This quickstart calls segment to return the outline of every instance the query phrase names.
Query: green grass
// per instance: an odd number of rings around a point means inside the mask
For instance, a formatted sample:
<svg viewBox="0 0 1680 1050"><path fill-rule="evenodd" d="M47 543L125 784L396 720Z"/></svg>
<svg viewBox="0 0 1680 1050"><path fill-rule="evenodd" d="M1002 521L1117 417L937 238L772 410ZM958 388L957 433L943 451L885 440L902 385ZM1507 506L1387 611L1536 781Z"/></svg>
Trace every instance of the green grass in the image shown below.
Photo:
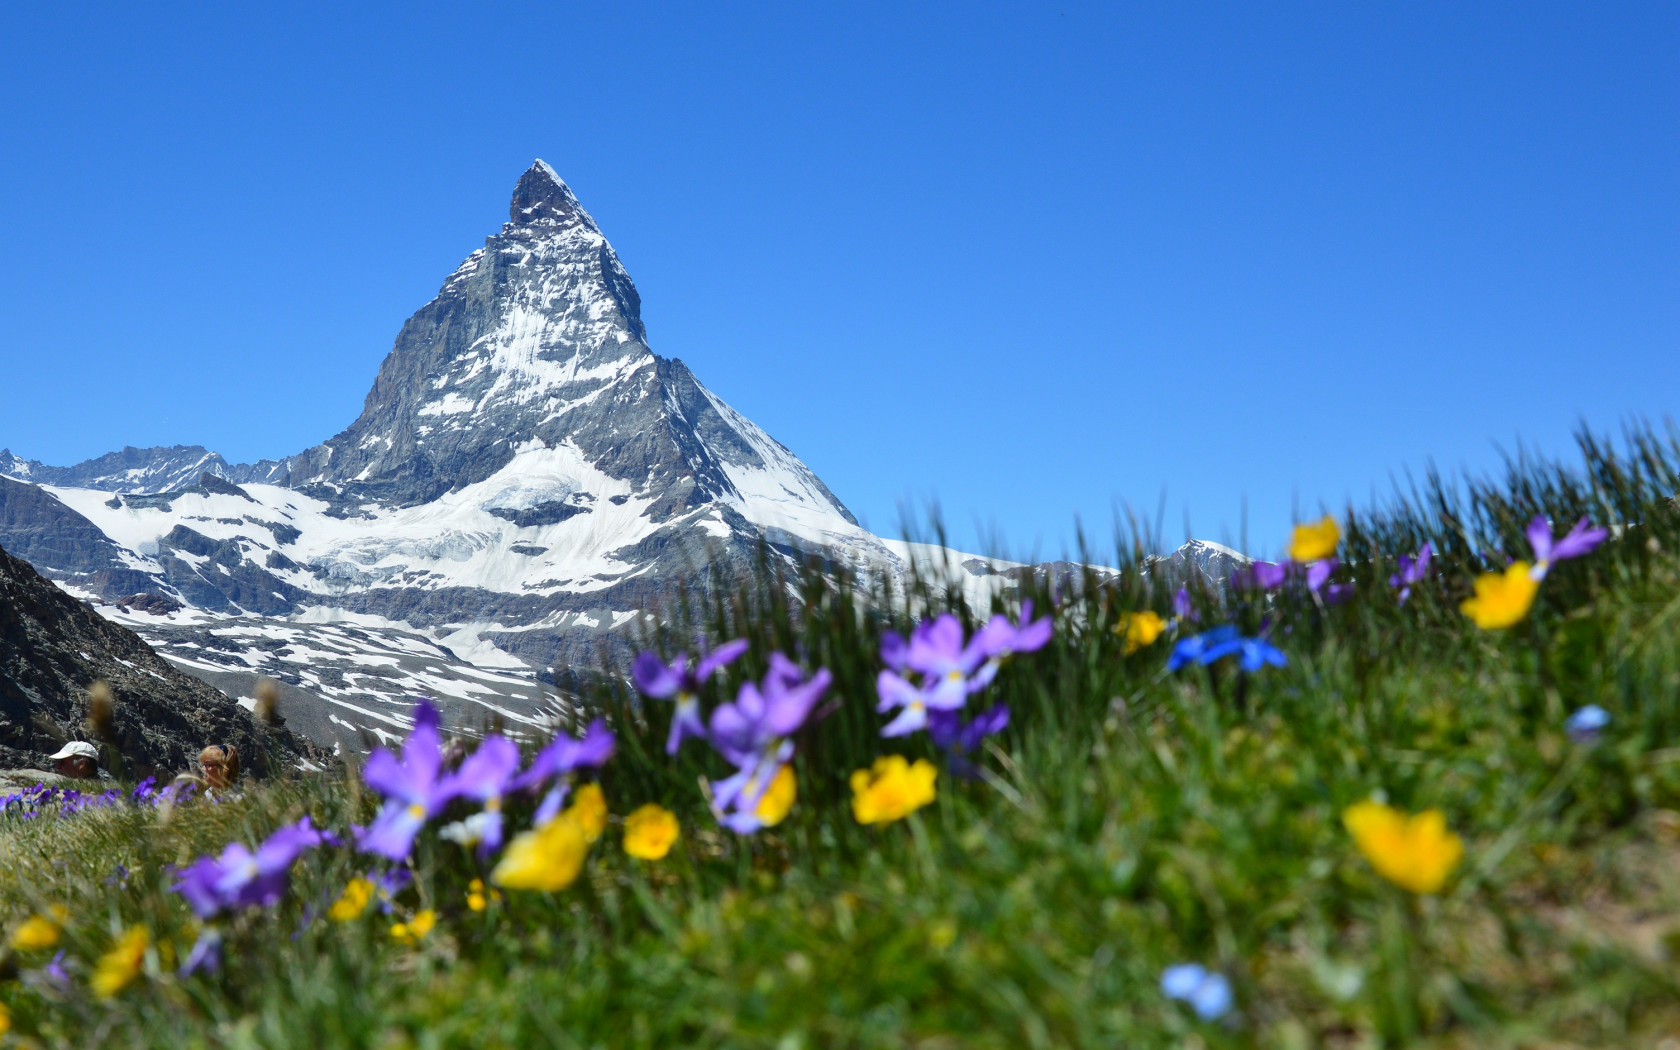
<svg viewBox="0 0 1680 1050"><path fill-rule="evenodd" d="M1199 594L1203 624L1271 622L1291 665L1243 680L1228 668L1163 673L1169 640L1127 657L1111 628L1124 610L1167 607L1168 596L1127 561L1150 537L1125 537L1120 574L1063 585L1053 643L1008 665L986 699L1006 699L1016 716L976 782L940 775L938 801L906 822L867 829L850 820L846 775L884 752L934 757L924 741L880 741L873 688L880 631L909 624L904 605L871 583L776 572L770 554L755 581L679 605L651 643L674 652L703 624L713 639L745 633L755 645L707 702L761 671L772 647L834 670L839 707L800 741L800 801L785 824L749 840L719 832L704 811L695 780L722 772L694 744L674 763L662 755L668 707L640 708L611 676L578 676L585 701L613 719L621 750L601 779L615 815L656 800L681 816L684 836L664 862L632 861L609 829L577 884L558 894L513 893L481 914L465 908L465 884L482 871L454 845L423 836L402 910L436 907L440 924L416 949L392 942L383 915L345 924L306 918L365 866L346 850L320 850L300 860L286 901L231 922L223 972L179 981L171 972L195 933L165 869L308 813L329 828L367 820L376 802L342 777L248 786L239 800L159 811L127 808L30 821L0 819L0 917L8 926L55 902L72 912L62 944L73 985L58 991L30 977L50 953L12 954L0 990L23 1045L200 1047L1391 1047L1659 1046L1680 1032L1680 522L1673 503L1680 453L1672 440L1635 431L1618 451L1584 438L1584 470L1517 461L1506 478L1455 487L1431 478L1394 505L1344 516L1344 554L1358 595L1330 610L1293 597L1269 606ZM1487 550L1526 556L1520 528L1537 509L1564 525L1582 513L1620 526L1613 543L1553 571L1529 620L1506 632L1478 632L1456 610ZM1341 809L1376 792L1403 809L1441 808L1467 855L1439 896L1419 899L1380 879L1340 826ZM1237 1013L1207 1024L1158 993L1162 968L1188 959L1222 970L1236 986ZM86 990L91 967L122 929L140 922L155 939L147 975L109 1002ZM1441 551L1442 580L1399 608L1385 583L1396 556L1427 538ZM1596 744L1569 742L1560 722L1586 702L1606 706L1615 722ZM924 582L908 604L983 614ZM1042 580L1027 592L1047 609Z"/></svg>

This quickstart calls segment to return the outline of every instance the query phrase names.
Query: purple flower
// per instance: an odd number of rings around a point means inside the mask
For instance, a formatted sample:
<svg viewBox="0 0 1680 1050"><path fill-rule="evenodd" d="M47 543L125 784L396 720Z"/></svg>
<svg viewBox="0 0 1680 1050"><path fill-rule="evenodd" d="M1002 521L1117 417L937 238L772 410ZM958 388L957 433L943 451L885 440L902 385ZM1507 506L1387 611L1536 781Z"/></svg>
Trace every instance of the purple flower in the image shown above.
<svg viewBox="0 0 1680 1050"><path fill-rule="evenodd" d="M1543 515L1536 515L1528 525L1526 533L1535 555L1536 563L1533 572L1536 579L1541 579L1556 562L1582 556L1592 551L1608 537L1608 529L1592 528L1588 518L1582 517L1564 537L1554 539L1549 524Z"/></svg>
<svg viewBox="0 0 1680 1050"><path fill-rule="evenodd" d="M71 979L63 964L66 954L65 950L60 948L46 964L37 969L23 971L20 978L28 984L38 986L50 986L56 991L67 990L71 983Z"/></svg>
<svg viewBox="0 0 1680 1050"><path fill-rule="evenodd" d="M1219 973L1210 971L1196 963L1181 963L1167 968L1162 974L1161 991L1165 997L1187 1002L1202 1020L1215 1020L1227 1014L1233 1005L1233 995L1228 979Z"/></svg>
<svg viewBox="0 0 1680 1050"><path fill-rule="evenodd" d="M321 837L306 815L298 824L284 826L276 831L254 852L239 842L228 844L219 858L203 857L179 872L180 880L172 888L183 896L197 915L206 920L221 911L268 905L277 901L284 891L290 866L302 852L319 845Z"/></svg>
<svg viewBox="0 0 1680 1050"><path fill-rule="evenodd" d="M902 673L908 670L909 641L897 632L889 630L882 635L880 654L883 662L890 669Z"/></svg>
<svg viewBox="0 0 1680 1050"><path fill-rule="evenodd" d="M946 613L931 621L923 621L912 634L906 661L908 668L921 674L932 707L960 707L969 693L984 687L996 672L989 659L1003 650L998 649L1014 640L1016 629L998 616L965 644L962 625L953 614ZM1002 630L991 632L992 625L1002 619Z"/></svg>
<svg viewBox="0 0 1680 1050"><path fill-rule="evenodd" d="M513 789L536 789L553 777L559 780L545 797L533 818L537 825L545 824L558 814L570 789L572 773L581 768L599 768L611 758L616 746L616 738L603 720L595 719L587 728L582 739L559 735L539 752L526 772L513 780L509 786Z"/></svg>
<svg viewBox="0 0 1680 1050"><path fill-rule="evenodd" d="M1033 605L1031 599L1022 601L1019 626L1011 623L1004 614L996 614L976 633L974 644L978 645L990 661L1002 660L1017 653L1036 651L1048 643L1053 631L1051 618L1047 616L1032 621Z"/></svg>
<svg viewBox="0 0 1680 1050"><path fill-rule="evenodd" d="M1172 609L1175 620L1194 620L1198 618L1195 612L1191 596L1186 587L1181 587L1175 594L1172 601Z"/></svg>
<svg viewBox="0 0 1680 1050"><path fill-rule="evenodd" d="M1343 603L1352 596L1353 588L1351 584L1330 582L1330 577L1340 563L1333 557L1307 564L1306 571L1306 583L1309 591L1320 598L1325 604L1334 605Z"/></svg>
<svg viewBox="0 0 1680 1050"><path fill-rule="evenodd" d="M605 764L614 753L616 742L615 736L602 719L592 721L581 738L558 736L537 754L528 770L514 781L514 787L524 788L539 785L552 777L566 775L580 768L597 768Z"/></svg>
<svg viewBox="0 0 1680 1050"><path fill-rule="evenodd" d="M1167 664L1168 671L1176 671L1191 661L1206 666L1228 655L1238 654L1241 668L1248 672L1256 672L1266 665L1283 666L1287 664L1287 656L1263 638L1245 638L1240 636L1236 627L1228 625L1180 640L1175 646Z"/></svg>
<svg viewBox="0 0 1680 1050"><path fill-rule="evenodd" d="M392 910L394 897L408 886L413 880L413 874L406 868L394 867L381 874L370 872L368 878L375 885L376 895L383 913L388 915Z"/></svg>
<svg viewBox="0 0 1680 1050"><path fill-rule="evenodd" d="M1409 598L1413 587L1427 578L1427 573L1433 553L1431 544L1426 541L1419 549L1416 556L1402 555L1398 558L1398 572L1390 577L1390 586L1399 589L1399 603L1404 604Z"/></svg>
<svg viewBox="0 0 1680 1050"><path fill-rule="evenodd" d="M440 830L440 834L466 846L477 845L480 855L485 857L501 845L503 826L501 808L502 797L518 769L519 753L516 745L504 736L492 735L485 739L476 752L465 760L457 771L443 780L437 791L445 798L473 798L483 804L480 813Z"/></svg>
<svg viewBox="0 0 1680 1050"><path fill-rule="evenodd" d="M832 675L826 668L820 669L806 682L795 664L780 654L773 654L771 669L761 687L749 682L743 684L735 701L719 705L712 713L709 739L724 757L739 767L770 750L773 743L789 736L800 729L831 683Z"/></svg>
<svg viewBox="0 0 1680 1050"><path fill-rule="evenodd" d="M884 713L895 708L901 708L900 713L881 730L882 737L903 736L925 727L928 723L927 709L929 698L923 691L893 671L883 670L878 674L877 687L879 698L878 711ZM950 711L962 707L960 701Z"/></svg>
<svg viewBox="0 0 1680 1050"><path fill-rule="evenodd" d="M985 737L1002 732L1009 725L1010 713L1007 704L999 702L964 724L958 711L934 711L929 713L927 726L931 740L947 754L948 763L953 773L966 778L979 777L979 767L967 756L978 751Z"/></svg>
<svg viewBox="0 0 1680 1050"><path fill-rule="evenodd" d="M827 668L820 669L807 681L796 664L779 653L773 653L770 668L761 685L744 682L735 701L719 705L712 713L710 739L713 745L736 769L737 773L711 784L713 810L720 822L743 835L757 830L761 823L754 814L759 801L780 770L793 757L792 735L802 728L833 679Z"/></svg>
<svg viewBox="0 0 1680 1050"><path fill-rule="evenodd" d="M1332 557L1310 563L1306 568L1306 583L1309 590L1316 593L1323 588L1338 565L1338 560Z"/></svg>
<svg viewBox="0 0 1680 1050"><path fill-rule="evenodd" d="M752 834L764 825L757 812L758 804L784 765L792 760L794 749L791 741L781 740L761 754L754 755L732 775L712 783L712 810L720 823L739 834Z"/></svg>
<svg viewBox="0 0 1680 1050"><path fill-rule="evenodd" d="M699 688L713 673L742 655L749 648L746 639L738 639L724 644L709 654L704 654L693 669L689 669L687 653L679 652L671 664L665 664L652 651L644 651L637 656L632 668L633 678L638 689L646 695L658 699L675 698L676 709L666 747L667 755L675 755L685 737L705 738L705 725L699 711L698 696Z"/></svg>
<svg viewBox="0 0 1680 1050"><path fill-rule="evenodd" d="M404 746L401 762L385 748L376 749L366 761L363 772L365 782L386 797L387 801L371 825L357 837L359 849L399 861L405 859L411 851L414 839L427 820L441 810L451 797L441 788L439 777L442 764L437 709L423 699L416 706L414 728Z"/></svg>
<svg viewBox="0 0 1680 1050"><path fill-rule="evenodd" d="M190 952L178 970L178 976L183 979L202 969L214 971L219 969L221 962L221 934L213 928L206 927L201 931Z"/></svg>
<svg viewBox="0 0 1680 1050"><path fill-rule="evenodd" d="M960 713L952 711L939 711L931 713L928 720L929 735L935 745L949 752L974 752L986 737L1000 732L1008 726L1011 712L1005 703L997 703L965 724L961 720Z"/></svg>
<svg viewBox="0 0 1680 1050"><path fill-rule="evenodd" d="M1256 589L1264 591L1274 590L1282 587L1287 580L1290 573L1292 563L1274 563L1263 561L1254 561L1250 565L1231 574L1230 581L1233 587L1239 589Z"/></svg>
<svg viewBox="0 0 1680 1050"><path fill-rule="evenodd" d="M890 632L883 641L882 656L890 669L881 671L877 677L878 711L902 710L881 732L886 737L903 736L927 726L928 710L954 711L964 706L968 695L986 686L995 676L1002 661L1014 653L1036 650L1048 642L1051 630L1050 617L1028 622L1033 608L1030 601L1022 603L1022 625L1018 627L999 613L965 643L963 628L955 616L947 613L918 625L908 642ZM920 684L912 682L908 675L917 675Z"/></svg>

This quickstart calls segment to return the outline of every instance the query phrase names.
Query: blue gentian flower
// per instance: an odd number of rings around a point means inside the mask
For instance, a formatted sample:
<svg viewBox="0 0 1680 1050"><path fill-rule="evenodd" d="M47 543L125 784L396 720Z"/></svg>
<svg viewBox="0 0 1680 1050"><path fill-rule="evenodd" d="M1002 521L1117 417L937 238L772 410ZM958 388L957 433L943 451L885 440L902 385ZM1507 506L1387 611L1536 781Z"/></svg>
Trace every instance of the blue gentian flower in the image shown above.
<svg viewBox="0 0 1680 1050"><path fill-rule="evenodd" d="M1263 638L1246 638L1241 636L1235 626L1228 625L1180 640L1174 647L1167 666L1168 671L1176 671L1188 663L1194 662L1203 665L1209 665L1228 655L1237 654L1242 670L1254 673L1266 665L1284 666L1288 663L1285 654Z"/></svg>
<svg viewBox="0 0 1680 1050"><path fill-rule="evenodd" d="M1194 963L1183 963L1168 967L1163 973L1161 981L1161 992L1168 998L1186 1002L1204 1020L1216 1020L1228 1013L1233 1005L1233 994L1229 981L1225 976Z"/></svg>
<svg viewBox="0 0 1680 1050"><path fill-rule="evenodd" d="M1577 710L1566 719L1564 727L1572 739L1584 742L1595 738L1611 721L1611 715L1599 705L1588 705Z"/></svg>

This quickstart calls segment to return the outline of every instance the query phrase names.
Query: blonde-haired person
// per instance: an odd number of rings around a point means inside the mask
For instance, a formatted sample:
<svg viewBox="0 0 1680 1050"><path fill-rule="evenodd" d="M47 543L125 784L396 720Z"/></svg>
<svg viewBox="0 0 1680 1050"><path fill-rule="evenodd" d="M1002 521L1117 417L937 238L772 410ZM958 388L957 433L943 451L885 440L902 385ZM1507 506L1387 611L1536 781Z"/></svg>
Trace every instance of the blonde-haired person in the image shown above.
<svg viewBox="0 0 1680 1050"><path fill-rule="evenodd" d="M199 753L198 760L204 781L209 788L219 790L229 790L238 780L240 773L240 763L237 751L231 744L208 745Z"/></svg>

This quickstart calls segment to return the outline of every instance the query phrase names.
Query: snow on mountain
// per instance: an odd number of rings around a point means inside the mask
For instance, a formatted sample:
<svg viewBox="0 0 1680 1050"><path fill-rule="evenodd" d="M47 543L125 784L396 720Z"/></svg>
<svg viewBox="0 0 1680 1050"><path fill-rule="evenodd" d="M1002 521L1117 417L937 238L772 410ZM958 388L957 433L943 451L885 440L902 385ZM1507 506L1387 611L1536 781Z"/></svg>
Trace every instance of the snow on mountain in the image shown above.
<svg viewBox="0 0 1680 1050"><path fill-rule="evenodd" d="M242 675L271 674L326 704L300 724L325 742L350 726L379 734L408 691L442 692L504 719L548 719L555 714L535 684L533 669L595 660L602 639L617 639L685 584L705 586L707 566L746 572L762 538L783 558L806 552L903 573L913 548L872 536L798 457L703 386L684 364L651 351L635 286L596 223L550 166L539 160L518 180L504 227L464 260L402 328L355 421L336 437L285 460L236 465L199 446L124 451L62 469L0 452L0 473L24 484L0 484L0 547L26 543L37 566L133 627L182 665L238 691ZM952 569L981 601L1007 582L978 558Z"/></svg>

